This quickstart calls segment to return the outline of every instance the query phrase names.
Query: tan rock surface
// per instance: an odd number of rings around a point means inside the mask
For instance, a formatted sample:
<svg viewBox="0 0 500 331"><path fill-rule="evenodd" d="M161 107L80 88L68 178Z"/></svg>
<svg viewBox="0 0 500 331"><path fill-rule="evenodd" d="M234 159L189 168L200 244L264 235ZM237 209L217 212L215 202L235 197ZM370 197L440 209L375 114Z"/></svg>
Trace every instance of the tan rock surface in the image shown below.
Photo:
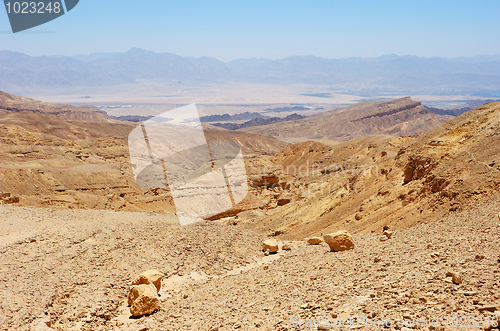
<svg viewBox="0 0 500 331"><path fill-rule="evenodd" d="M279 248L279 244L277 240L275 239L268 239L264 241L262 245L262 250L267 252L272 253L278 252Z"/></svg>
<svg viewBox="0 0 500 331"><path fill-rule="evenodd" d="M325 234L323 237L325 242L329 245L331 251L342 251L354 249L354 240L351 234L350 234L345 230L341 230L334 233L329 234Z"/></svg>
<svg viewBox="0 0 500 331"><path fill-rule="evenodd" d="M312 238L307 238L306 241L308 244L313 245L317 245L323 242L323 239L319 237L310 237Z"/></svg>
<svg viewBox="0 0 500 331"><path fill-rule="evenodd" d="M130 306L130 313L134 316L140 316L153 313L161 308L161 303L158 297L156 287L152 284L142 284L140 285L133 285L130 290L128 298L128 302Z"/></svg>
<svg viewBox="0 0 500 331"><path fill-rule="evenodd" d="M132 283L132 285L149 284L153 284L158 292L160 291L161 287L161 283L163 276L163 275L160 271L156 270L147 270L139 275Z"/></svg>

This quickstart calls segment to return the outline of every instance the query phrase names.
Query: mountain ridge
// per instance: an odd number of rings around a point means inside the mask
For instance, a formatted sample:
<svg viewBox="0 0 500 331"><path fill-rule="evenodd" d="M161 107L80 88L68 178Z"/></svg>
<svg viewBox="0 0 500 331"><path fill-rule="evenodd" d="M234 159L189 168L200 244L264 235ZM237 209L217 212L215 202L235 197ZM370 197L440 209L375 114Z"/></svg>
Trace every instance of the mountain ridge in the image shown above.
<svg viewBox="0 0 500 331"><path fill-rule="evenodd" d="M374 134L393 135L409 135L420 134L452 118L452 116L436 114L425 107L418 101L414 101L410 96L394 100L357 103L347 107L339 108L329 111L320 113L301 120L278 123L256 127L243 128L241 131L268 135L278 138L328 139L342 141Z"/></svg>
<svg viewBox="0 0 500 331"><path fill-rule="evenodd" d="M26 91L30 88L74 88L108 86L137 83L143 79L161 82L178 83L215 83L228 82L330 85L334 89L347 89L360 94L375 93L377 89L393 90L422 91L432 94L439 94L445 92L462 93L467 90L495 94L500 90L500 57L481 57L466 59L425 58L393 55L370 58L329 59L313 56L293 56L277 60L259 59L240 59L226 62L210 57L184 57L170 53L159 53L138 49L132 49L127 52L81 56L32 56L10 51L0 51L0 89L14 91Z"/></svg>

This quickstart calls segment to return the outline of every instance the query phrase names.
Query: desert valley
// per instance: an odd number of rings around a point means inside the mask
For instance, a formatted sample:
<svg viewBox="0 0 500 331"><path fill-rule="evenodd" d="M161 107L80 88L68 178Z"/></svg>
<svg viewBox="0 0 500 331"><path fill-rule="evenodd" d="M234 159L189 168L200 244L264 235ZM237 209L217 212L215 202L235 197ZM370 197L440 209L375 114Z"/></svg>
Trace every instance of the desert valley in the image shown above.
<svg viewBox="0 0 500 331"><path fill-rule="evenodd" d="M127 136L139 123L113 117L95 107L54 104L0 92L0 208L2 212L0 246L0 330L284 330L376 329L483 330L497 329L500 316L500 124L500 102L488 102L460 115L429 108L409 97L357 103L297 116L273 118L256 115L238 118L231 126L221 125L222 116L202 123L207 141L233 141L241 147L248 176L248 195L234 207L194 224L180 227L169 188L145 188L137 185L132 171ZM146 270L156 270L158 275L153 310L135 314L130 286ZM325 242L327 235L343 229L352 235L352 249L335 251Z"/></svg>

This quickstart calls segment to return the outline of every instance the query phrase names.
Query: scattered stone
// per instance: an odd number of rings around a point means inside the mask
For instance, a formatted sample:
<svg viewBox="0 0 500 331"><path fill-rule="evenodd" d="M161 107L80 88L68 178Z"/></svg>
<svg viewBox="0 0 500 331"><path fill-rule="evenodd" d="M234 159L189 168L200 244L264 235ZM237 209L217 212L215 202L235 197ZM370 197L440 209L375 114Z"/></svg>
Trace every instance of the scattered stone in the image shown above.
<svg viewBox="0 0 500 331"><path fill-rule="evenodd" d="M389 239L385 236L383 235L381 235L379 239L381 241L385 241Z"/></svg>
<svg viewBox="0 0 500 331"><path fill-rule="evenodd" d="M355 220L361 220L363 217L363 215L359 213L356 213L355 216Z"/></svg>
<svg viewBox="0 0 500 331"><path fill-rule="evenodd" d="M323 240L319 237L310 237L312 238L307 238L306 240L308 244L313 245L317 245L323 242Z"/></svg>
<svg viewBox="0 0 500 331"><path fill-rule="evenodd" d="M147 270L138 276L132 283L132 285L151 284L153 284L156 288L158 293L160 291L161 287L161 281L163 277L162 273L156 270Z"/></svg>
<svg viewBox="0 0 500 331"><path fill-rule="evenodd" d="M324 240L329 246L331 251L342 251L347 250L354 249L354 241L352 236L346 230L342 230L331 234L327 234L323 236Z"/></svg>
<svg viewBox="0 0 500 331"><path fill-rule="evenodd" d="M381 260L382 259L378 256L377 255L374 259L374 262L380 262Z"/></svg>
<svg viewBox="0 0 500 331"><path fill-rule="evenodd" d="M388 225L384 225L383 228L383 232L387 231L388 229L389 231L389 226Z"/></svg>
<svg viewBox="0 0 500 331"><path fill-rule="evenodd" d="M388 240L393 234L393 232L388 230L385 230L383 233L383 235L387 237Z"/></svg>
<svg viewBox="0 0 500 331"><path fill-rule="evenodd" d="M279 248L278 241L275 239L268 239L263 242L263 251L266 251L270 253L274 253L278 252Z"/></svg>
<svg viewBox="0 0 500 331"><path fill-rule="evenodd" d="M291 250L291 248L289 244L288 243L284 243L282 246L282 250L287 250L285 251Z"/></svg>
<svg viewBox="0 0 500 331"><path fill-rule="evenodd" d="M129 305L131 305L130 309L130 313L134 316L140 316L153 313L155 311L161 309L161 303L159 299L157 294L156 287L152 284L143 284L139 285L135 285L131 287L128 298Z"/></svg>
<svg viewBox="0 0 500 331"><path fill-rule="evenodd" d="M453 273L452 276L452 282L456 284L458 284L462 283L462 278L460 274L458 273Z"/></svg>
<svg viewBox="0 0 500 331"><path fill-rule="evenodd" d="M278 199L277 204L279 205L277 206L282 206L287 204L290 203L291 199L281 198L283 199Z"/></svg>

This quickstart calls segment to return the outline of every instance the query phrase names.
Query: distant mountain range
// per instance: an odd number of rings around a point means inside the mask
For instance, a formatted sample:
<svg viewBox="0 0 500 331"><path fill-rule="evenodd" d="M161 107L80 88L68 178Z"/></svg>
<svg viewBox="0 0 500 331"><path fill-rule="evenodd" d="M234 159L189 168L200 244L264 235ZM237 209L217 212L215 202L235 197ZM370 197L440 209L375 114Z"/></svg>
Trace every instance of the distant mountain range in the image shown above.
<svg viewBox="0 0 500 331"><path fill-rule="evenodd" d="M263 115L259 113L255 112L245 112L241 113L232 115L227 114L217 115L213 115L201 116L200 119L201 122L224 122L231 121L252 120L258 118L269 118L269 116Z"/></svg>
<svg viewBox="0 0 500 331"><path fill-rule="evenodd" d="M309 84L329 85L333 90L347 90L360 95L373 95L389 91L402 91L423 92L433 94L453 94L480 93L486 96L498 97L500 89L500 56L486 56L452 59L389 55L376 58L363 58L329 59L311 56L293 56L278 60L258 59L241 59L228 62L224 62L208 57L195 58L184 57L169 53L160 53L134 48L127 52L69 56L42 56L34 57L11 51L0 51L0 89L18 93L33 88L64 88L69 89L137 83L146 80L176 84L246 82L250 83Z"/></svg>

